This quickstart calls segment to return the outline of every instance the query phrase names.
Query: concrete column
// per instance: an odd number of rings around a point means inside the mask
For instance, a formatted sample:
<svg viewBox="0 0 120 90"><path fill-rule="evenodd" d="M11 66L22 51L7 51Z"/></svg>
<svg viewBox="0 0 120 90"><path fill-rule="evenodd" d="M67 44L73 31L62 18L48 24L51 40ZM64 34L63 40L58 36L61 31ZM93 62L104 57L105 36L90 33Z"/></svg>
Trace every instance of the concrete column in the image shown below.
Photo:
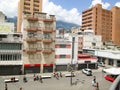
<svg viewBox="0 0 120 90"><path fill-rule="evenodd" d="M108 60L110 59L105 59L105 63L107 66L109 61Z"/></svg>
<svg viewBox="0 0 120 90"><path fill-rule="evenodd" d="M117 67L117 60L114 59L113 62L113 66L116 67Z"/></svg>
<svg viewBox="0 0 120 90"><path fill-rule="evenodd" d="M43 73L43 68L44 68L42 63L41 66L41 73Z"/></svg>
<svg viewBox="0 0 120 90"><path fill-rule="evenodd" d="M101 63L103 59L103 58L101 56L100 61Z"/></svg>

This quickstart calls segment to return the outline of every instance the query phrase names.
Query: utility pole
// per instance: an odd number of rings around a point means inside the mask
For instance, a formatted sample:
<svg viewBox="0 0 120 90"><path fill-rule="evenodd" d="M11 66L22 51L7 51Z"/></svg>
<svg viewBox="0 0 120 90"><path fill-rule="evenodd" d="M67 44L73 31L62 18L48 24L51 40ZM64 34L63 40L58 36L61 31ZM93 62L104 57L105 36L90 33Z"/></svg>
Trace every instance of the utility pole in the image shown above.
<svg viewBox="0 0 120 90"><path fill-rule="evenodd" d="M74 53L74 47L75 37L72 37L72 52L71 65L71 76L70 83L72 87L72 83L73 71L73 65Z"/></svg>

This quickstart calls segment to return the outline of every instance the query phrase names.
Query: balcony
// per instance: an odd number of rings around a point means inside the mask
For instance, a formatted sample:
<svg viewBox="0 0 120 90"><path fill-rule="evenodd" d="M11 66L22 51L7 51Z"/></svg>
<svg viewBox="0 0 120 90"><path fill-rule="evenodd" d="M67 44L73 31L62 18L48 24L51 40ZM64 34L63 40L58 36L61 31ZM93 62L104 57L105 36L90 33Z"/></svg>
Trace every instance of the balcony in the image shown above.
<svg viewBox="0 0 120 90"><path fill-rule="evenodd" d="M42 29L42 32L45 33L50 33L55 32L55 30L48 28L44 29Z"/></svg>
<svg viewBox="0 0 120 90"><path fill-rule="evenodd" d="M54 40L50 38L43 38L42 42L43 40L43 43L52 43Z"/></svg>
<svg viewBox="0 0 120 90"><path fill-rule="evenodd" d="M54 22L56 20L53 18L43 18L43 21L46 22Z"/></svg>
<svg viewBox="0 0 120 90"><path fill-rule="evenodd" d="M24 13L31 13L30 10L26 9L25 8Z"/></svg>
<svg viewBox="0 0 120 90"><path fill-rule="evenodd" d="M37 47L37 52L41 52L42 50L42 48Z"/></svg>
<svg viewBox="0 0 120 90"><path fill-rule="evenodd" d="M37 31L37 27L27 27L23 29L30 32L34 32Z"/></svg>
<svg viewBox="0 0 120 90"><path fill-rule="evenodd" d="M51 48L44 48L43 50L42 48L42 53L52 53L54 50Z"/></svg>
<svg viewBox="0 0 120 90"><path fill-rule="evenodd" d="M33 43L37 42L37 39L35 38L27 38L24 40L28 43Z"/></svg>
<svg viewBox="0 0 120 90"><path fill-rule="evenodd" d="M25 51L23 52L30 53L36 53L37 52L36 48L28 48L22 51Z"/></svg>
<svg viewBox="0 0 120 90"><path fill-rule="evenodd" d="M35 8L36 7L39 7L39 3L34 3Z"/></svg>
<svg viewBox="0 0 120 90"><path fill-rule="evenodd" d="M24 19L31 21L38 21L38 18L32 15L26 15Z"/></svg>

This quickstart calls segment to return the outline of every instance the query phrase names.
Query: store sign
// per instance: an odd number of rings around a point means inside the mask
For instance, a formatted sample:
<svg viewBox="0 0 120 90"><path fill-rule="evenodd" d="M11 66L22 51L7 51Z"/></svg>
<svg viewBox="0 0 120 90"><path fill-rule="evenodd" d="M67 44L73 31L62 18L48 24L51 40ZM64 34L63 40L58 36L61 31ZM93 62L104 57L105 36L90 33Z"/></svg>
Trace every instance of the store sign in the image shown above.
<svg viewBox="0 0 120 90"><path fill-rule="evenodd" d="M0 24L0 33L9 33L14 32L14 24L10 23L12 24L8 23L2 23L4 24Z"/></svg>
<svg viewBox="0 0 120 90"><path fill-rule="evenodd" d="M87 64L91 63L91 61L85 61L86 65Z"/></svg>

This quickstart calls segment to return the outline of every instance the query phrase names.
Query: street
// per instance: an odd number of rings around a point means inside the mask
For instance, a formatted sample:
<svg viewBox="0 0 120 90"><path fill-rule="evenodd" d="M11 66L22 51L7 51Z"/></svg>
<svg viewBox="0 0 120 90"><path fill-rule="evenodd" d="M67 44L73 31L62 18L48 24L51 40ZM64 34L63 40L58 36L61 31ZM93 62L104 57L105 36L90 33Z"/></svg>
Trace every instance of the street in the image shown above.
<svg viewBox="0 0 120 90"><path fill-rule="evenodd" d="M93 70L93 76L89 76L87 76L80 71L75 72L76 76L72 78L72 82L73 84L71 87L70 81L70 77L65 77L65 75L63 75L62 79L60 76L59 79L57 79L54 77L46 79L43 79L43 83L42 83L39 81L34 81L33 78L33 74L27 75L26 75L28 82L26 83L23 82L23 77L24 77L23 75L19 76L14 76L17 78L19 78L19 82L15 82L7 83L8 89L9 90L20 90L20 87L22 87L22 90L94 90L94 86L93 88L92 83L93 77L94 76L96 76L96 80L99 84L99 90L109 90L110 86L112 83L108 81L105 80L104 77L105 74L100 71L102 70ZM4 80L9 78L12 76L0 76L0 87L3 89L0 89L0 90L4 90L5 86ZM46 73L40 75L51 75L51 73L47 73L45 74ZM61 72L64 74L68 73L70 72Z"/></svg>

